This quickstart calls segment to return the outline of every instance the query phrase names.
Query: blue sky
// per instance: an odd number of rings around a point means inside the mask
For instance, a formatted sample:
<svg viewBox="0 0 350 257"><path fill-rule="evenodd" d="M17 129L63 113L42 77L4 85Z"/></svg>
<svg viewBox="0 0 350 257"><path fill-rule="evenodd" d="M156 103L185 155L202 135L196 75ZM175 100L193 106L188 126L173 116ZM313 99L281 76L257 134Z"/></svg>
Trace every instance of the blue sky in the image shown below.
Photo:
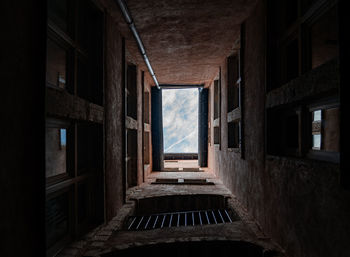
<svg viewBox="0 0 350 257"><path fill-rule="evenodd" d="M162 89L163 115L163 125L164 147L164 152L169 153L198 153L198 88L194 89Z"/></svg>

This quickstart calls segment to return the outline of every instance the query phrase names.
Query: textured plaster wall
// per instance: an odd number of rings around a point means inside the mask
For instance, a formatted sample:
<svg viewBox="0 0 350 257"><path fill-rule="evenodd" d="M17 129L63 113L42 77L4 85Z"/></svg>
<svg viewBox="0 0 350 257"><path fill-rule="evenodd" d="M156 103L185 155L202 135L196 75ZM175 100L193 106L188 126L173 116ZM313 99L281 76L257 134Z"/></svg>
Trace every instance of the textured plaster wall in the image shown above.
<svg viewBox="0 0 350 257"><path fill-rule="evenodd" d="M226 81L227 76L226 63L222 64L221 144L221 150L215 149L215 170L217 174L224 183L237 197L244 206L257 220L265 233L276 241L286 250L287 256L295 257L350 256L350 248L348 242L350 227L350 193L339 186L339 165L324 162L291 158L265 156L265 134L264 130L265 124L265 28L265 8L261 0L256 9L246 22L245 80L244 113L245 128L244 132L245 148L245 160L241 159L237 153L227 151L227 132L226 113L227 103L226 92L227 88ZM310 84L310 88L316 86Z"/></svg>
<svg viewBox="0 0 350 257"><path fill-rule="evenodd" d="M149 119L149 127L148 125L149 131L149 164L147 168L145 169L144 170L144 177L145 179L151 174L152 168L152 145L151 121L151 88L154 83L151 77L148 72L145 72L145 80L144 78L145 83L144 88L144 92L148 92L149 94L149 113L148 111Z"/></svg>
<svg viewBox="0 0 350 257"><path fill-rule="evenodd" d="M264 189L263 185L264 161L264 99L265 85L264 64L265 60L264 53L264 29L263 24L264 20L262 3L259 3L256 10L252 13L251 18L246 21L246 33L245 70L244 75L245 79L244 90L244 121L245 125L244 130L245 159L241 159L241 154L228 150L228 128L226 120L227 112L227 61L225 60L221 65L221 150L215 145L215 171L225 184L242 202L246 208L256 216L265 211L251 205L254 202L262 202Z"/></svg>
<svg viewBox="0 0 350 257"><path fill-rule="evenodd" d="M105 134L106 142L105 151L106 155L105 174L105 178L106 216L108 221L117 214L123 203L124 189L123 190L124 178L123 142L125 133L124 129L123 94L124 88L122 76L123 66L122 59L122 38L115 25L113 18L106 14L106 46L105 53L106 59L105 106Z"/></svg>

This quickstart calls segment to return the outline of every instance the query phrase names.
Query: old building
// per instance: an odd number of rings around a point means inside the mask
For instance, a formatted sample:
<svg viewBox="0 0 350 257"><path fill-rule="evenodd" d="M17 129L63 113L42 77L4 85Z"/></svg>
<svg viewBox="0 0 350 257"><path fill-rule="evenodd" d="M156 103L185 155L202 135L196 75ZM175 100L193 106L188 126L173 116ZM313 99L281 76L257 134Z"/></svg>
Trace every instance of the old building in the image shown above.
<svg viewBox="0 0 350 257"><path fill-rule="evenodd" d="M341 0L207 0L203 1L179 0L170 1L110 0L44 0L8 1L1 2L2 45L0 58L2 91L1 162L1 206L0 225L2 238L0 248L0 256L121 256L133 254L159 256L276 256L303 257L350 256L350 181L347 154L346 98L343 92L348 80L345 60L348 50L345 44L345 9ZM162 99L163 90L174 88L198 88L198 154L164 154Z"/></svg>

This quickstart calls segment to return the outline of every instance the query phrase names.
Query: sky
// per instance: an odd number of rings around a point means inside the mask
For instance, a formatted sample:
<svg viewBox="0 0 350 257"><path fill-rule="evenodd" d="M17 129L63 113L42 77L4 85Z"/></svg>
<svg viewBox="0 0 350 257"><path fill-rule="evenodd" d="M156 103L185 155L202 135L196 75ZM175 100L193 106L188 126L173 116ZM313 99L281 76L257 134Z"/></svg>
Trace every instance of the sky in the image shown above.
<svg viewBox="0 0 350 257"><path fill-rule="evenodd" d="M162 89L163 119L164 152L167 153L198 153L198 88L194 89Z"/></svg>

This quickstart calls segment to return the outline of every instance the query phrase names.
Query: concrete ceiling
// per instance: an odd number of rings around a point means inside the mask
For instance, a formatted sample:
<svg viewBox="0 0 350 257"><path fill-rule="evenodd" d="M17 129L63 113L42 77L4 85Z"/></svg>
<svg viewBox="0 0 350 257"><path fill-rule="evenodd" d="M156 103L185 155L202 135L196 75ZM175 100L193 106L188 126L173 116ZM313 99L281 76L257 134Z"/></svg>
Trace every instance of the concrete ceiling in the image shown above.
<svg viewBox="0 0 350 257"><path fill-rule="evenodd" d="M247 17L255 4L257 0L146 0L127 0L126 2L133 18L137 29L142 39L150 61L158 80L160 84L196 84L207 83L213 80L217 74L221 63L231 52L235 42L238 38L240 25ZM136 44L131 42L129 51L137 51Z"/></svg>

